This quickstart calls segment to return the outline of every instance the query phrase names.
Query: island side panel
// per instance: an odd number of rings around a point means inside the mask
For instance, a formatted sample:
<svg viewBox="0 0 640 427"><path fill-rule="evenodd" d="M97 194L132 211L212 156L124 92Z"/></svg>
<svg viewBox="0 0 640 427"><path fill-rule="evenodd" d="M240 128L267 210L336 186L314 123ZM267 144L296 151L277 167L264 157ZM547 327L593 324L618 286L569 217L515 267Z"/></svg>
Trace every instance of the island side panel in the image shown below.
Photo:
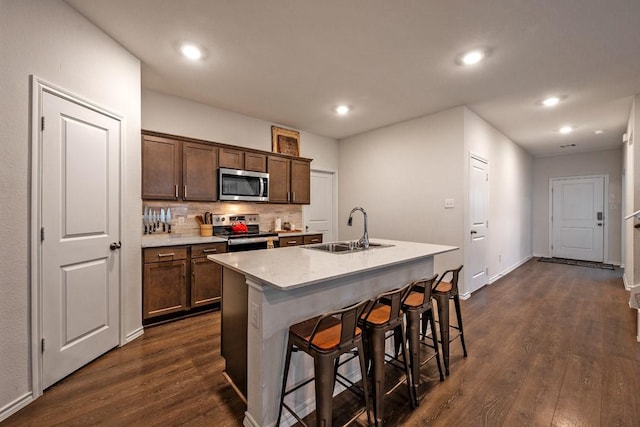
<svg viewBox="0 0 640 427"><path fill-rule="evenodd" d="M410 281L431 276L433 272L433 255L419 259L388 267L373 270L317 284L285 291L280 290L251 278L247 279L248 289L248 301L251 313L257 320L249 322L248 327L247 393L248 401L246 416L244 422L245 426L269 426L274 425L278 415L280 391L284 368L284 359L288 329L292 324L329 311L338 309L359 301L372 298L382 292L399 287ZM293 359L289 377L290 384L296 384L313 375L312 364L301 359L308 356L297 354L297 361ZM313 383L309 383L309 390L301 389L293 394L294 404L302 416L314 410Z"/></svg>
<svg viewBox="0 0 640 427"><path fill-rule="evenodd" d="M245 280L245 276L227 268L223 268L223 277L221 311L221 354L225 360L225 373L245 399L247 395L247 356L248 290Z"/></svg>

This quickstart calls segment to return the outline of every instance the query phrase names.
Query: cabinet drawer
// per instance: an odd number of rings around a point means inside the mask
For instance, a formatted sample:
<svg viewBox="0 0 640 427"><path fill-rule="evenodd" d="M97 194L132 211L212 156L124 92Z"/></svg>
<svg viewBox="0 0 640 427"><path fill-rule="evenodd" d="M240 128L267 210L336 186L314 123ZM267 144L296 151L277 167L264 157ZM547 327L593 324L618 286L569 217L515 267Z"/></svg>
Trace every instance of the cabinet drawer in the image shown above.
<svg viewBox="0 0 640 427"><path fill-rule="evenodd" d="M150 248L144 249L144 262L146 263L153 262L170 261L186 259L187 257L187 246L179 246L177 247L168 247Z"/></svg>
<svg viewBox="0 0 640 427"><path fill-rule="evenodd" d="M322 243L323 239L323 238L322 234L316 234L312 235L308 235L304 236L303 241L304 245L311 244Z"/></svg>
<svg viewBox="0 0 640 427"><path fill-rule="evenodd" d="M191 246L191 258L199 258L218 253L222 253L226 252L226 243L222 242L217 243L206 244L194 245Z"/></svg>
<svg viewBox="0 0 640 427"><path fill-rule="evenodd" d="M302 245L303 243L303 236L297 236L293 237L279 237L279 247L286 247L291 246Z"/></svg>

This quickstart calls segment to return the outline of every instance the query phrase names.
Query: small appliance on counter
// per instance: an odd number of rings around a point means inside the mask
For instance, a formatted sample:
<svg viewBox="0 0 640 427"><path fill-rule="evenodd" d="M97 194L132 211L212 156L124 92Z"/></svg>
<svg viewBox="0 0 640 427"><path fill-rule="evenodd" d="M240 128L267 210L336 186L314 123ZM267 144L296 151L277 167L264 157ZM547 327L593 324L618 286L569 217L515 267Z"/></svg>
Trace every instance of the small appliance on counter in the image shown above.
<svg viewBox="0 0 640 427"><path fill-rule="evenodd" d="M228 247L228 252L234 252L261 249L267 249L270 241L273 246L273 242L278 241L278 234L274 232L261 232L259 224L259 214L212 214L211 219L213 226L213 233L215 236L227 239Z"/></svg>

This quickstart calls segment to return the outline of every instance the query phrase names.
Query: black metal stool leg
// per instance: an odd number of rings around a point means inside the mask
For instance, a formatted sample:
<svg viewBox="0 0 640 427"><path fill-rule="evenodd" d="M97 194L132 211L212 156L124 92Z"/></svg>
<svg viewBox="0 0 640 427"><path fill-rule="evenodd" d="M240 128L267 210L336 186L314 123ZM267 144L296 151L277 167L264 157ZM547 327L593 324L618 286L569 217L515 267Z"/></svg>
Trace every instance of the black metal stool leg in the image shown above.
<svg viewBox="0 0 640 427"><path fill-rule="evenodd" d="M385 392L385 374L384 370L385 348L385 340L384 331L373 329L370 334L370 340L372 363L372 389L374 401L373 404L375 426L383 426L383 408Z"/></svg>
<svg viewBox="0 0 640 427"><path fill-rule="evenodd" d="M289 343L287 345L286 357L285 359L284 370L282 386L280 402L280 407L279 414L277 419L276 426L279 426L282 414L282 411L284 407L284 400L286 388L287 378L288 380L288 374L293 346L293 344Z"/></svg>
<svg viewBox="0 0 640 427"><path fill-rule="evenodd" d="M364 396L367 415L367 425L370 426L372 425L371 420L371 405L369 392L368 387L368 382L366 365L364 351L364 347L362 341L358 341L357 348L360 366L362 379L362 385Z"/></svg>
<svg viewBox="0 0 640 427"><path fill-rule="evenodd" d="M407 330L409 349L410 363L413 382L414 405L417 406L419 405L418 391L420 382L420 344L419 340L420 316L418 312L414 310L406 310L407 322Z"/></svg>
<svg viewBox="0 0 640 427"><path fill-rule="evenodd" d="M438 310L439 323L440 335L442 346L443 359L445 370L445 374L449 376L449 365L450 343L449 339L450 335L449 326L449 299L448 295L436 295Z"/></svg>
<svg viewBox="0 0 640 427"><path fill-rule="evenodd" d="M414 383L412 375L409 366L409 358L407 352L405 326L403 321L401 326L402 344L402 355L403 357L405 374L407 379L407 385L408 389L409 399L412 409L416 407L417 394L414 394L413 383ZM419 363L418 368L419 370Z"/></svg>
<svg viewBox="0 0 640 427"><path fill-rule="evenodd" d="M423 314L423 319L426 315L430 323L432 334L432 338L438 369L440 377L440 381L444 381L444 377L440 359L440 353L438 347L437 332L436 332L434 316L432 310L430 310Z"/></svg>
<svg viewBox="0 0 640 427"><path fill-rule="evenodd" d="M462 344L463 352L464 357L467 357L467 352L464 337L462 319L460 304L459 296L457 295L456 295L453 297L455 306L458 324L461 343Z"/></svg>
<svg viewBox="0 0 640 427"><path fill-rule="evenodd" d="M332 423L332 413L333 391L335 382L334 371L334 357L322 356L314 356L315 378L316 408L317 425L322 426L331 427Z"/></svg>

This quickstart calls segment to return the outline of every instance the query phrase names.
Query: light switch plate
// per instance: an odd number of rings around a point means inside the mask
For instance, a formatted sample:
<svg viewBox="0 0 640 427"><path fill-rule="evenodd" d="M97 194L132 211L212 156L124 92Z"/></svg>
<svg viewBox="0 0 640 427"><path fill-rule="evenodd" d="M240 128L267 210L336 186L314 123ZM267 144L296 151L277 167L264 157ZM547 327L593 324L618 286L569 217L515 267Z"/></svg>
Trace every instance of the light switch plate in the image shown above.
<svg viewBox="0 0 640 427"><path fill-rule="evenodd" d="M454 208L455 204L455 203L454 199L445 199L444 202L444 207L447 208Z"/></svg>

